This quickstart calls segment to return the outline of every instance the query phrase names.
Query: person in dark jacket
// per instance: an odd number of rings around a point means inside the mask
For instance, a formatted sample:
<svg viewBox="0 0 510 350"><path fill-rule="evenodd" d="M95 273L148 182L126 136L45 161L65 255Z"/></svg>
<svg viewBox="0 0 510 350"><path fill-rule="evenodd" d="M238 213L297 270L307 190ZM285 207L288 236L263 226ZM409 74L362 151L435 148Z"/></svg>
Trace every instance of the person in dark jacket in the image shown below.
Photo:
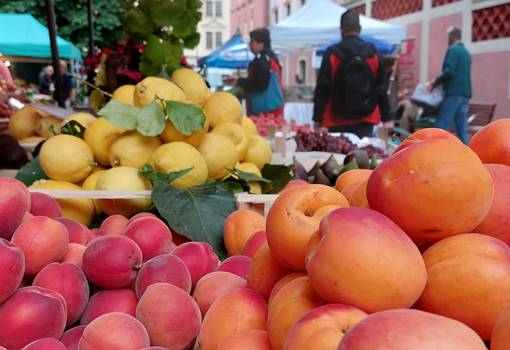
<svg viewBox="0 0 510 350"><path fill-rule="evenodd" d="M41 71L38 78L38 86L39 93L47 95L50 95L52 91L50 88L53 83L53 75L54 73L53 68L51 65L47 65L49 66L44 67Z"/></svg>
<svg viewBox="0 0 510 350"><path fill-rule="evenodd" d="M435 80L431 85L431 90L442 85L445 96L439 107L439 114L435 126L450 131L455 121L456 133L463 143L468 143L467 122L467 117L469 104L469 100L472 96L471 77L471 58L470 54L461 42L461 30L452 26L448 31L448 43L449 47L446 53L441 74Z"/></svg>
<svg viewBox="0 0 510 350"><path fill-rule="evenodd" d="M393 121L389 109L389 102L387 92L387 76L384 61L372 44L364 41L360 38L361 27L358 13L352 9L342 15L340 19L342 40L328 49L323 57L317 81L314 97L314 113L313 118L316 128L326 128L331 132L348 132L353 133L360 137L372 137L374 125L384 122L384 127L393 127ZM342 115L333 108L333 96L338 96L338 91L334 91L337 77L337 72L343 63L338 54L339 51L347 53L348 57L363 56L367 51L371 55L365 59L373 74L371 88L374 108L365 115L357 116Z"/></svg>
<svg viewBox="0 0 510 350"><path fill-rule="evenodd" d="M266 28L260 28L250 32L250 49L255 56L254 60L248 66L248 78L238 78L237 85L242 88L247 98L247 107L249 115L255 115L251 109L250 104L250 95L254 93L260 93L267 89L270 82L271 73L274 72L278 75L281 89L281 75L282 69L277 57L271 48L270 33ZM267 111L258 115L264 114L265 116L283 118L283 102L282 105L273 110Z"/></svg>

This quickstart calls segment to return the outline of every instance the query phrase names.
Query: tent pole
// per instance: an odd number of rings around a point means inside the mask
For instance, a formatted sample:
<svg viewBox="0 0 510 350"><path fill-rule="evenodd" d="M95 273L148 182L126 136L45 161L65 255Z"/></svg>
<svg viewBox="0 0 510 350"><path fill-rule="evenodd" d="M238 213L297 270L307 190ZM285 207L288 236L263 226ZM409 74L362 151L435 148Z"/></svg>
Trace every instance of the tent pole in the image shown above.
<svg viewBox="0 0 510 350"><path fill-rule="evenodd" d="M94 55L94 29L93 8L93 0L89 0L87 1L88 9L88 31L89 39L88 56L91 57Z"/></svg>
<svg viewBox="0 0 510 350"><path fill-rule="evenodd" d="M63 96L63 85L61 72L60 67L60 61L58 49L56 39L56 27L54 7L53 0L45 0L49 33L50 39L51 48L52 56L52 62L54 70L55 78L56 99L59 106L65 109L65 104Z"/></svg>

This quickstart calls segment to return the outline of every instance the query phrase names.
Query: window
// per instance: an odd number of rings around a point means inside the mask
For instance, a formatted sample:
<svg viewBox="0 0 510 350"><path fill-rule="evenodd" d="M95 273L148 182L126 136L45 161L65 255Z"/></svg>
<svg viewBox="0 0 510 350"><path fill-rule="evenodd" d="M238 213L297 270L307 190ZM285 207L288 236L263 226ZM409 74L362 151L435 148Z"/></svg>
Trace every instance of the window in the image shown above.
<svg viewBox="0 0 510 350"><path fill-rule="evenodd" d="M285 4L286 12L286 16L289 16L291 13L291 5L290 1Z"/></svg>
<svg viewBox="0 0 510 350"><path fill-rule="evenodd" d="M222 1L216 1L215 8L215 17L221 18L222 16Z"/></svg>
<svg viewBox="0 0 510 350"><path fill-rule="evenodd" d="M208 50L212 50L213 48L213 33L211 32L207 32L206 35L206 49Z"/></svg>
<svg viewBox="0 0 510 350"><path fill-rule="evenodd" d="M278 17L278 8L275 8L273 11L273 18L274 24L278 23L279 18Z"/></svg>
<svg viewBox="0 0 510 350"><path fill-rule="evenodd" d="M206 1L206 16L209 17L213 17L213 1Z"/></svg>
<svg viewBox="0 0 510 350"><path fill-rule="evenodd" d="M222 44L222 32L216 32L216 34L215 39L216 37L215 46L216 48L220 47Z"/></svg>
<svg viewBox="0 0 510 350"><path fill-rule="evenodd" d="M300 59L298 63L297 72L298 72L297 77L297 82L300 84L306 84L306 78L307 66L306 59Z"/></svg>

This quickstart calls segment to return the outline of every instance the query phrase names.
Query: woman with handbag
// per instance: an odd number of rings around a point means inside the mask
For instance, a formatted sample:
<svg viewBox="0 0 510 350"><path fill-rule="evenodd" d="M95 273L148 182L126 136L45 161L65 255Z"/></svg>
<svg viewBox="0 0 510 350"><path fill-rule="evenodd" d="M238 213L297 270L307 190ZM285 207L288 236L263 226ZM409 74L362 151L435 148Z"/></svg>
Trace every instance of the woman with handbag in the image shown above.
<svg viewBox="0 0 510 350"><path fill-rule="evenodd" d="M254 53L255 58L250 64L248 68L248 77L238 79L237 85L243 89L246 97L248 115L259 116L263 116L275 118L283 118L284 101L281 81L282 69L280 64L275 54L271 49L270 34L268 30L264 28L260 28L250 32L250 50Z"/></svg>

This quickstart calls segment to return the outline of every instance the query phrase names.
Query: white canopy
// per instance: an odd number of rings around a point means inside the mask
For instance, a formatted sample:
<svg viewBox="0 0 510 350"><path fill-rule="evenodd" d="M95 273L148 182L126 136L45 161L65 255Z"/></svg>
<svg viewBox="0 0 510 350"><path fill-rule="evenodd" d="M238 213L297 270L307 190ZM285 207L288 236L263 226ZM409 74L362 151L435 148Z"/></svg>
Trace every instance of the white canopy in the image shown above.
<svg viewBox="0 0 510 350"><path fill-rule="evenodd" d="M340 38L339 25L340 27L340 17L347 9L334 3L329 0L310 0L303 6L294 13L277 24L271 27L271 35L272 47L284 50L288 50L310 48L315 48ZM386 23L364 16L360 16L362 30L361 34L381 40L391 44L399 44L405 37L405 30L404 26Z"/></svg>

